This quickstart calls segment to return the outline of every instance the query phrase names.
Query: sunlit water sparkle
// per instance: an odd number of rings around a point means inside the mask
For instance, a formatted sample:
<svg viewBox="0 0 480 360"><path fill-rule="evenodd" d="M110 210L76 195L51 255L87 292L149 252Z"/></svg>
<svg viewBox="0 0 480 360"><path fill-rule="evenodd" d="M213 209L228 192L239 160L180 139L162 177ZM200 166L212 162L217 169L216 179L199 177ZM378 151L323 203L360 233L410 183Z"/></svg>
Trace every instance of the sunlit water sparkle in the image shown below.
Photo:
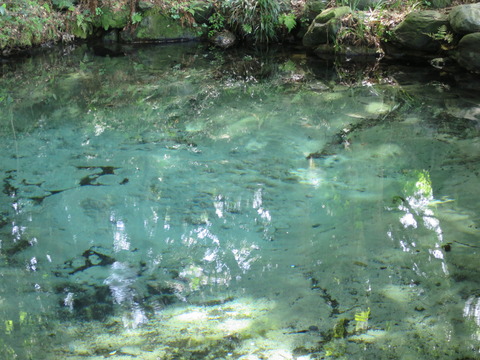
<svg viewBox="0 0 480 360"><path fill-rule="evenodd" d="M480 334L478 271L478 125L471 117L480 107L480 94L462 92L454 87L438 87L438 80L414 83L395 67L385 70L386 83L352 71L351 77L297 51L243 54L218 52L198 45L134 47L125 58L96 58L81 46L67 56L43 55L26 60L12 71L4 64L0 100L2 194L0 205L0 313L0 349L4 359L132 359L320 359L328 357L351 359L457 359L478 357Z"/></svg>

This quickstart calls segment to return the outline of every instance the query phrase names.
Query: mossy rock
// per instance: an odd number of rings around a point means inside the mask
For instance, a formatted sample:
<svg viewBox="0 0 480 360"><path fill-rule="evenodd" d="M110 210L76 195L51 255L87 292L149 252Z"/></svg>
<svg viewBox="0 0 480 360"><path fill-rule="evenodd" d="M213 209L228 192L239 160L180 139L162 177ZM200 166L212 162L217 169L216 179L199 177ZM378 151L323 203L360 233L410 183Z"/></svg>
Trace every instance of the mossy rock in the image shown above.
<svg viewBox="0 0 480 360"><path fill-rule="evenodd" d="M444 28L449 26L447 15L433 10L427 10L423 11L413 12L407 15L405 19L393 30L393 41L396 46L409 50L412 50L426 52L435 52L439 50L441 46L441 41L433 39L433 35L438 33L441 28Z"/></svg>
<svg viewBox="0 0 480 360"><path fill-rule="evenodd" d="M333 8L323 11L315 18L314 22L323 24L333 19L339 19L343 17L343 16L352 12L351 8L348 6L343 6L341 7Z"/></svg>
<svg viewBox="0 0 480 360"><path fill-rule="evenodd" d="M303 45L309 47L313 47L330 42L334 42L337 34L341 26L341 18L353 11L347 5L342 7L332 8L321 12L314 20L308 29L303 39Z"/></svg>
<svg viewBox="0 0 480 360"><path fill-rule="evenodd" d="M480 32L476 32L471 34L465 35L460 41L458 45L457 58L457 62L463 67L472 72L480 73Z"/></svg>
<svg viewBox="0 0 480 360"><path fill-rule="evenodd" d="M103 28L104 30L115 29L121 29L125 27L129 23L130 11L129 9L122 9L118 11L113 11L108 8L100 8L99 15L95 17L94 24L95 27Z"/></svg>
<svg viewBox="0 0 480 360"><path fill-rule="evenodd" d="M431 0L431 7L435 9L443 8L448 7L452 4L452 0Z"/></svg>
<svg viewBox="0 0 480 360"><path fill-rule="evenodd" d="M164 14L146 13L146 15L135 29L130 31L122 31L120 35L122 41L127 42L161 42L178 41L193 40L197 38L201 35L194 29L186 27L182 27L178 21Z"/></svg>
<svg viewBox="0 0 480 360"><path fill-rule="evenodd" d="M456 33L465 34L477 32L480 32L480 2L475 4L460 5L453 8L449 15L449 21L452 28Z"/></svg>

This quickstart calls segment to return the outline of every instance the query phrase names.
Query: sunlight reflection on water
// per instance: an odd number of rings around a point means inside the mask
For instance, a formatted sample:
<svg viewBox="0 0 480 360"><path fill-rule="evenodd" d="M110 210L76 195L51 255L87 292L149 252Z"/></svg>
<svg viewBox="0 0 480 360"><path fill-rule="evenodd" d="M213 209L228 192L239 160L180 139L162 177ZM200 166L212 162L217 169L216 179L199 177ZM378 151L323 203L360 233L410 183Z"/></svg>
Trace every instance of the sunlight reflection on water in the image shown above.
<svg viewBox="0 0 480 360"><path fill-rule="evenodd" d="M237 57L200 48L181 47L142 48L134 58L96 59L80 52L76 65L58 66L58 76L50 82L38 80L19 88L8 75L0 80L15 99L1 114L3 191L0 204L1 276L0 297L6 330L0 333L2 355L30 358L42 348L40 359L75 359L117 355L142 358L197 358L274 359L315 359L333 355L354 358L418 358L430 359L477 356L480 326L477 281L477 175L474 171L477 129L461 117L446 117L441 99L458 94L421 97L433 87L428 83L402 87L393 67L388 86L372 79L342 78L335 70L304 57L281 52ZM28 64L15 75L30 77ZM7 114L12 114L16 131L13 137ZM156 59L166 67L151 65Z"/></svg>

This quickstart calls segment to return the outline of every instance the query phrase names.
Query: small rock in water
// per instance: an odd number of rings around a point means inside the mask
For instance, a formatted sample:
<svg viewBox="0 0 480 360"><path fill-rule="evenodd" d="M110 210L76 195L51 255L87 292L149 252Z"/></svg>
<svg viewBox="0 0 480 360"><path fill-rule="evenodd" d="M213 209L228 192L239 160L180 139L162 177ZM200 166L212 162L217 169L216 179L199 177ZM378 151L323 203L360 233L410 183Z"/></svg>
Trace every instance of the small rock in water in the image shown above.
<svg viewBox="0 0 480 360"><path fill-rule="evenodd" d="M215 45L222 48L228 48L232 46L236 43L236 36L231 32L227 30L225 30L215 34L211 39L210 41Z"/></svg>

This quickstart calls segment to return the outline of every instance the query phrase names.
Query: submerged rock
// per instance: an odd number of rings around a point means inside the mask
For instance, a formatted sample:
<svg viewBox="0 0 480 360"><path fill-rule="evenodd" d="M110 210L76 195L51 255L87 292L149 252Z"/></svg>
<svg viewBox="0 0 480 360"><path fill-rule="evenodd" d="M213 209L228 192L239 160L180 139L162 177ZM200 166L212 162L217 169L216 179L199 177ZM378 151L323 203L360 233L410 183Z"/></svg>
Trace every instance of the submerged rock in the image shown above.
<svg viewBox="0 0 480 360"><path fill-rule="evenodd" d="M450 24L452 28L456 33L465 34L477 32L480 32L480 3L460 5L453 8L448 17Z"/></svg>

